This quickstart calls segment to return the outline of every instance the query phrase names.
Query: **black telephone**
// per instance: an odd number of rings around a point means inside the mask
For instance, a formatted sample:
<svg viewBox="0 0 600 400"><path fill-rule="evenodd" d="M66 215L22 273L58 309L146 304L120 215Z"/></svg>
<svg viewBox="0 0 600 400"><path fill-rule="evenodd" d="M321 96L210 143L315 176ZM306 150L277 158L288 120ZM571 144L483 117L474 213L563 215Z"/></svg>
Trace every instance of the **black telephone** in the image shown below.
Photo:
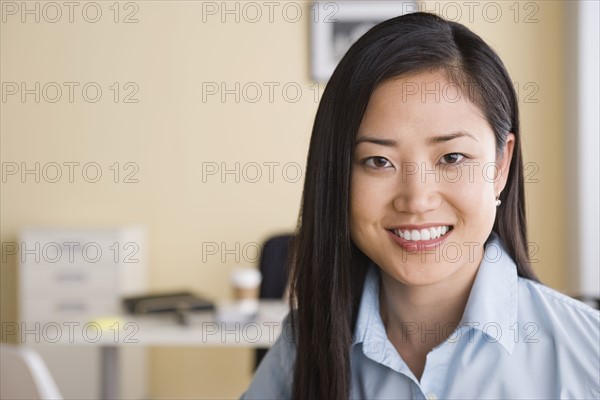
<svg viewBox="0 0 600 400"><path fill-rule="evenodd" d="M157 294L152 294L140 296L128 297L123 299L123 305L126 311L133 314L141 314L154 313L173 312L180 313L188 311L212 311L215 307L213 302L187 291L172 292Z"/></svg>

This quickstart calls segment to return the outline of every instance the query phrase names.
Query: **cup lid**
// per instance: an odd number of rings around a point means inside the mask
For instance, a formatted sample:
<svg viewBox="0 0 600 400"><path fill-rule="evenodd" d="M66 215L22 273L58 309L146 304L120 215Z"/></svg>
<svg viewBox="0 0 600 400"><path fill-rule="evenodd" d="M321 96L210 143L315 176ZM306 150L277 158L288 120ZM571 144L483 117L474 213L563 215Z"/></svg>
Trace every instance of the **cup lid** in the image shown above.
<svg viewBox="0 0 600 400"><path fill-rule="evenodd" d="M235 287L248 289L257 287L261 282L262 278L261 274L259 270L252 268L248 267L246 268L236 268L232 271L231 276L231 282Z"/></svg>

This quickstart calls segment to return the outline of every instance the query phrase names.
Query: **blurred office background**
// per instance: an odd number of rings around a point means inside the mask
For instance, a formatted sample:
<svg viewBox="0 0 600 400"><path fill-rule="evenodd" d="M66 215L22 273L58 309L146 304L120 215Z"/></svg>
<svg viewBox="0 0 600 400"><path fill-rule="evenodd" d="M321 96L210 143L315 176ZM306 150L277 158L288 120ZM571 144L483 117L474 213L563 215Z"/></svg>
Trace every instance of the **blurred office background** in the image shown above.
<svg viewBox="0 0 600 400"><path fill-rule="evenodd" d="M229 274L236 266L255 266L258 259L252 247L276 233L294 231L300 203L304 167L312 123L324 85L315 83L311 75L310 24L315 15L310 2L265 2L257 2L248 9L247 2L156 1L98 2L103 15L94 23L96 8L79 2L69 22L69 9L58 2L63 17L55 23L56 11L40 1L40 21L18 9L26 6L35 11L35 2L4 2L0 40L2 93L1 116L1 160L3 164L0 235L2 243L17 242L20 229L31 226L84 228L135 225L147 228L148 287L153 290L192 289L212 299L230 298ZM456 2L460 14L442 2L425 1L420 9L434 11L468 25L496 49L508 68L519 94L527 182L528 220L534 268L546 285L571 294L597 291L598 249L598 159L590 157L590 148L598 154L598 126L585 107L598 102L598 37L588 37L582 28L586 19L598 22L596 1L544 1L528 2ZM253 350L236 348L153 348L148 351L148 395L154 398L237 398L252 379ZM18 255L3 255L1 269L1 322L18 322ZM35 93L22 95L22 81L31 90L40 81L39 102ZM34 172L22 175L21 167L33 169L40 162L39 183ZM54 183L54 162L62 166L62 178ZM591 55L597 69L586 70L585 55ZM55 87L51 81L62 87L62 98L56 101ZM584 100L586 87L596 88L590 100ZM71 180L67 163L75 163ZM84 176L83 166L94 163ZM95 184L95 170L103 174ZM97 102L96 88L103 90Z"/></svg>

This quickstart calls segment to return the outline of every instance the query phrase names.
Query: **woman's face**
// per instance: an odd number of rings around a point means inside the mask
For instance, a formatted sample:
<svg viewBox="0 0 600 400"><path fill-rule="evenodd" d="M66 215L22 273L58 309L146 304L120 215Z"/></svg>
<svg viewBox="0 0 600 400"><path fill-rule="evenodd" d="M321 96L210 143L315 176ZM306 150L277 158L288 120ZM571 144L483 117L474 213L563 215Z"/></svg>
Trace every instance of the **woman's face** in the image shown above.
<svg viewBox="0 0 600 400"><path fill-rule="evenodd" d="M503 152L497 160L494 133L480 110L440 72L428 72L386 82L377 88L372 95L359 129L353 161L351 187L351 237L355 244L389 276L406 285L429 285L451 279L479 265L483 255L483 245L492 230L496 212L495 200L506 184L515 135L510 134Z"/></svg>

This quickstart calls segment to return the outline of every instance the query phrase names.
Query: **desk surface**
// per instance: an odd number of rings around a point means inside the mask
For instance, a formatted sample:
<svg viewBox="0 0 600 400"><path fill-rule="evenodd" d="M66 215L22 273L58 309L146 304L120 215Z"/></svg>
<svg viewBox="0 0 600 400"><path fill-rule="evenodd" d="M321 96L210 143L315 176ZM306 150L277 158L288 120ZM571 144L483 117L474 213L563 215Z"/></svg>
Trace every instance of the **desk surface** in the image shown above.
<svg viewBox="0 0 600 400"><path fill-rule="evenodd" d="M186 315L187 325L179 324L174 314L149 315L143 316L122 315L88 322L75 322L71 321L28 324L23 328L29 331L22 343L46 345L124 346L165 346L170 347L183 346L232 347L270 347L282 332L282 321L290 309L284 301L261 301L255 316L248 319L225 322L219 317L225 309L231 310L235 303L217 303L217 312L193 312Z"/></svg>

